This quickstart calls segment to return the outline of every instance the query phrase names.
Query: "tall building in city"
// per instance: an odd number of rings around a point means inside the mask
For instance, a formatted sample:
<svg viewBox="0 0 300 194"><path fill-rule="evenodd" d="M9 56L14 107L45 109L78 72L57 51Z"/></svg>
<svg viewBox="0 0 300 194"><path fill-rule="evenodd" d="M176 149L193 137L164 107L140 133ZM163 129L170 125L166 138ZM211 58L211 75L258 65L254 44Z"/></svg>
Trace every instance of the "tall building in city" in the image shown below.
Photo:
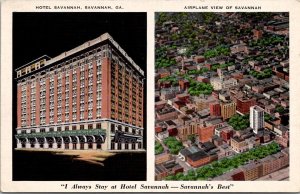
<svg viewBox="0 0 300 194"><path fill-rule="evenodd" d="M221 116L221 107L219 103L218 102L214 102L209 104L210 114L212 116Z"/></svg>
<svg viewBox="0 0 300 194"><path fill-rule="evenodd" d="M233 102L222 102L221 105L221 115L223 118L223 120L225 120L231 117L235 114L236 114L236 103L232 101Z"/></svg>
<svg viewBox="0 0 300 194"><path fill-rule="evenodd" d="M115 150L142 150L144 129L143 123L144 115L143 105L144 101L144 72L113 39L109 34L105 33L101 36L53 58L43 56L16 69L17 77L17 125L16 132L17 148L90 149Z"/></svg>
<svg viewBox="0 0 300 194"><path fill-rule="evenodd" d="M263 128L264 124L264 111L261 107L257 106L254 106L250 107L250 126L253 130L255 134L256 133L257 135L258 130L262 128Z"/></svg>

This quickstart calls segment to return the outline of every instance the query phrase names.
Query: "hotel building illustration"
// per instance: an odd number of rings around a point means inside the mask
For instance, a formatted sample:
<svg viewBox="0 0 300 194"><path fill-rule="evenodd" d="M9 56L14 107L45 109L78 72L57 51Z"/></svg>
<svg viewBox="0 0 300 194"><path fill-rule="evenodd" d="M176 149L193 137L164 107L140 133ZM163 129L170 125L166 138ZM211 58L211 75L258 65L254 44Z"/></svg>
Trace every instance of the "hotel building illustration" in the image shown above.
<svg viewBox="0 0 300 194"><path fill-rule="evenodd" d="M130 151L143 150L144 118L144 71L135 63L109 34L106 33L97 38L52 58L45 55L16 69L17 93L17 123L16 134L17 148L62 149L98 149L111 151L116 150L126 150Z"/></svg>

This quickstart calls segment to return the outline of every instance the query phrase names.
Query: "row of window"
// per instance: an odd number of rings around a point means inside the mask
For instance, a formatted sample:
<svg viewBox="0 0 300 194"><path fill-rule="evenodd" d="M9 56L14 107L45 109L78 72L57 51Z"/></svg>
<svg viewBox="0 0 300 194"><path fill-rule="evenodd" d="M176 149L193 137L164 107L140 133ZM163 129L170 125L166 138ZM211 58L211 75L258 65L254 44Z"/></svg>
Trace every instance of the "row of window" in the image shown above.
<svg viewBox="0 0 300 194"><path fill-rule="evenodd" d="M142 135L142 130L133 128L128 128L130 127L114 124L113 123L109 126L111 127L111 132L113 133L117 131L121 131L127 133L139 135Z"/></svg>
<svg viewBox="0 0 300 194"><path fill-rule="evenodd" d="M136 144L136 143L126 143L124 145L124 149L127 150L129 149L129 144L131 144L131 149L133 150L137 149L138 148L139 149L143 148L142 147L142 143L140 142L137 143L138 144L137 148L136 149ZM122 150L122 143L116 143L112 142L111 145L111 150Z"/></svg>
<svg viewBox="0 0 300 194"><path fill-rule="evenodd" d="M65 115L65 120L68 121L69 119L69 113L67 109L65 113L60 112L62 111L59 108L57 116L57 121L58 123L62 121L62 115ZM45 111L40 111L40 119L41 123L45 123L46 115L45 116ZM52 109L50 110L50 114L49 116L50 122L54 122L54 110ZM72 118L73 120L77 120L77 112L75 108L72 113ZM29 116L25 114L23 116L22 114L21 120L23 124L22 123L22 127L24 123L24 127L26 124L26 116ZM34 110L34 112L31 116L32 125L35 124L36 115ZM88 110L88 119L93 119L93 110ZM96 110L97 118L100 118L101 116L101 107ZM84 111L81 111L80 114L80 120L84 120ZM34 123L33 121L34 119Z"/></svg>

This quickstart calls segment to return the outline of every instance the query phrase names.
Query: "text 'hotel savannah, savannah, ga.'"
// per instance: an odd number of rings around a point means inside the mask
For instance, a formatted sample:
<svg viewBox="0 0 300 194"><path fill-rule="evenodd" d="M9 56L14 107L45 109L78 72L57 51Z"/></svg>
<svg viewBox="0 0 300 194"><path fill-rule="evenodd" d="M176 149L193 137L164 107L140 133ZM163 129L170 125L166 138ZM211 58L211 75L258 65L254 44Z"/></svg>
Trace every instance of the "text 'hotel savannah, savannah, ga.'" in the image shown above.
<svg viewBox="0 0 300 194"><path fill-rule="evenodd" d="M54 58L43 56L17 69L17 125L16 132L17 148L62 149L78 149L125 150L132 151L143 150L143 140L144 128L143 124L144 78L144 72L112 38L109 34L105 33L99 37L83 44Z"/></svg>

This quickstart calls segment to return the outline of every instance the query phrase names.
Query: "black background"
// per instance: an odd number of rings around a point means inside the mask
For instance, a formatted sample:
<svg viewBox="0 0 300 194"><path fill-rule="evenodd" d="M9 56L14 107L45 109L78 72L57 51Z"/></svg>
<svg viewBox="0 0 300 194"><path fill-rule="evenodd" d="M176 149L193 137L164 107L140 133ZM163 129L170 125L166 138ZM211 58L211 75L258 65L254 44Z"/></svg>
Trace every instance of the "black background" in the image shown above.
<svg viewBox="0 0 300 194"><path fill-rule="evenodd" d="M101 13L65 12L61 13L33 12L14 12L13 17L13 78L16 78L16 74L15 69L44 55L47 55L52 58L62 53L98 37L104 33L108 32L113 38L125 51L146 74L146 61L147 25L146 13ZM16 180L145 180L146 174L146 154L131 154L124 156L118 155L107 162L106 168L99 168L99 165L91 165L68 158L63 158L52 155L48 153L24 153L13 150L13 179ZM15 135L16 121L16 82L14 79L13 88L13 129ZM147 83L145 78L144 101L144 115L146 115L146 87ZM146 146L146 116L144 116L144 146ZM110 171L117 164L119 171L114 170ZM13 138L13 149L16 145L15 138ZM123 160L133 160L129 163ZM135 170L139 167L144 169ZM64 162L65 160L73 162Z"/></svg>
<svg viewBox="0 0 300 194"><path fill-rule="evenodd" d="M13 61L14 69L23 65L43 55L54 57L62 53L82 44L87 41L91 40L98 37L107 31L114 39L137 64L145 71L146 67L146 13L66 13L68 12L60 13L23 13L15 12L13 15Z"/></svg>

